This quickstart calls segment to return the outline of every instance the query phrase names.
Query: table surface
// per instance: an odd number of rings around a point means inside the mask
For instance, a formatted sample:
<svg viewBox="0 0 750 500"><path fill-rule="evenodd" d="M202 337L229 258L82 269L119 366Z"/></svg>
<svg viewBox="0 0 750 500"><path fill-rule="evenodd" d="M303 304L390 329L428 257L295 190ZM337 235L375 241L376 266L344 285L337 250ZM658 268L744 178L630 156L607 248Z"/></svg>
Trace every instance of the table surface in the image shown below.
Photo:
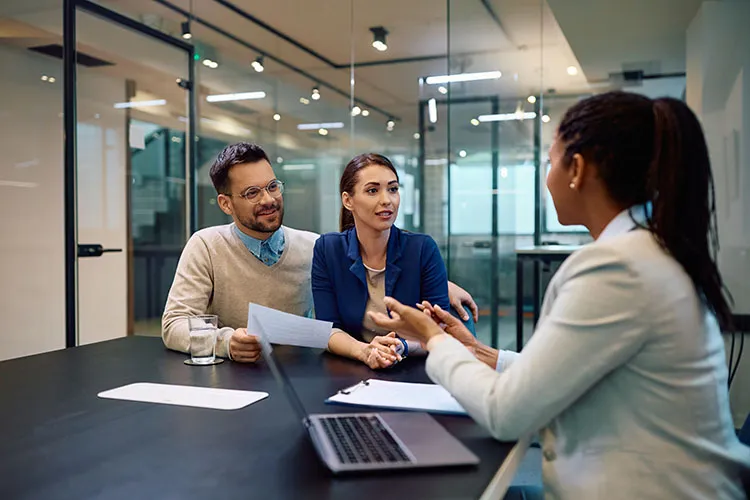
<svg viewBox="0 0 750 500"><path fill-rule="evenodd" d="M114 498L198 498L287 498L364 499L478 498L512 446L498 442L466 416L436 416L437 420L482 459L479 467L376 473L335 478L319 461L305 431L264 363L249 365L228 362L203 368L184 365L185 355L165 350L160 338L131 337L2 362L0 369L0 499ZM315 350L279 347L280 359L309 413L364 411L349 407L324 404L324 399L344 387L369 377L427 383L423 359L411 358L387 371L373 372L364 365ZM153 382L269 392L269 398L239 410L225 411L102 399L96 397L99 392L135 382Z"/></svg>

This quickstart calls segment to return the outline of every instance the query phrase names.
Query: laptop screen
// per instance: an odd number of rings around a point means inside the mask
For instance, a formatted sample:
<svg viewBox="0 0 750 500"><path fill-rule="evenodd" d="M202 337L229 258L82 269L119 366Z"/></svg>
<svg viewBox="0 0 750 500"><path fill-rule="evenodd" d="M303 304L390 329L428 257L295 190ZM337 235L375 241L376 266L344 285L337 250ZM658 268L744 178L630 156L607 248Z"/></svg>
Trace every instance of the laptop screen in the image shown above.
<svg viewBox="0 0 750 500"><path fill-rule="evenodd" d="M278 384L283 390L290 404L305 427L309 427L309 421L308 414L282 366L274 352L273 348L268 340L264 329L258 320L254 325L260 333L259 337L262 349L262 355L272 372Z"/></svg>

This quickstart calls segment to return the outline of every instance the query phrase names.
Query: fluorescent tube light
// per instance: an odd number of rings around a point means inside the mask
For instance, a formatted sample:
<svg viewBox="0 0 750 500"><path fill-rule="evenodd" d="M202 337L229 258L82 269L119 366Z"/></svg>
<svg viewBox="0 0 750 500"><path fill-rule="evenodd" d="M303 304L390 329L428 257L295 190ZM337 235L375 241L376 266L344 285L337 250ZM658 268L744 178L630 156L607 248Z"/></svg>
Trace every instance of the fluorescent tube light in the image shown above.
<svg viewBox="0 0 750 500"><path fill-rule="evenodd" d="M429 120L432 124L437 123L438 119L437 113L436 98L432 98L428 100L428 112Z"/></svg>
<svg viewBox="0 0 750 500"><path fill-rule="evenodd" d="M432 85L450 83L476 81L494 79L499 79L502 75L501 71L492 71L488 72L468 73L455 74L453 75L431 76L426 78L426 83Z"/></svg>
<svg viewBox="0 0 750 500"><path fill-rule="evenodd" d="M532 119L536 118L536 112L526 112L524 113L512 113L498 114L482 115L478 116L479 123L480 122L509 121L518 120Z"/></svg>
<svg viewBox="0 0 750 500"><path fill-rule="evenodd" d="M305 130L328 129L335 129L344 128L345 124L342 122L334 122L332 123L317 123L299 124L297 127L298 130Z"/></svg>
<svg viewBox="0 0 750 500"><path fill-rule="evenodd" d="M215 102L234 101L243 100L262 99L266 97L266 93L262 91L257 91L253 92L249 92L237 93L214 95L208 95L205 99L209 102Z"/></svg>
<svg viewBox="0 0 750 500"><path fill-rule="evenodd" d="M114 108L118 109L129 108L147 107L160 106L166 105L167 101L163 99L158 100L142 101L120 102L114 104Z"/></svg>

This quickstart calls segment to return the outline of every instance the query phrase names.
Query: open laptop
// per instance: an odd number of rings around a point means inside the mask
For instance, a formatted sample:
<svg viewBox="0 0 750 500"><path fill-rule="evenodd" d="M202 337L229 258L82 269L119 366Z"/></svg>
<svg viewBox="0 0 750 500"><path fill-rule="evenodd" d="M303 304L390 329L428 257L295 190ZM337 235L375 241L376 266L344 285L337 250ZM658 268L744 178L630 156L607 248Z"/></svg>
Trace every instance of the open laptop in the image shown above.
<svg viewBox="0 0 750 500"><path fill-rule="evenodd" d="M476 465L480 460L427 413L404 412L321 414L308 414L268 341L262 325L257 325L259 329L263 356L294 410L307 430L318 455L333 473L345 472Z"/></svg>

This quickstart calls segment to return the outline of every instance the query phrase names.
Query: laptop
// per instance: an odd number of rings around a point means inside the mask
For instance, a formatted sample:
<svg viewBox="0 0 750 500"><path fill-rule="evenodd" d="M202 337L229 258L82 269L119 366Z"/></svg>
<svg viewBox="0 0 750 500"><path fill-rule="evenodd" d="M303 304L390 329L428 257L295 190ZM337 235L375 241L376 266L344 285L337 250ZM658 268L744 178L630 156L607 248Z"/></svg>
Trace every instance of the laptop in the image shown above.
<svg viewBox="0 0 750 500"><path fill-rule="evenodd" d="M266 337L262 326L258 324L262 348L262 354L278 383L309 434L316 452L324 464L334 473L344 473L349 472L477 465L480 460L427 413L406 412L354 413L330 414L308 414Z"/></svg>

